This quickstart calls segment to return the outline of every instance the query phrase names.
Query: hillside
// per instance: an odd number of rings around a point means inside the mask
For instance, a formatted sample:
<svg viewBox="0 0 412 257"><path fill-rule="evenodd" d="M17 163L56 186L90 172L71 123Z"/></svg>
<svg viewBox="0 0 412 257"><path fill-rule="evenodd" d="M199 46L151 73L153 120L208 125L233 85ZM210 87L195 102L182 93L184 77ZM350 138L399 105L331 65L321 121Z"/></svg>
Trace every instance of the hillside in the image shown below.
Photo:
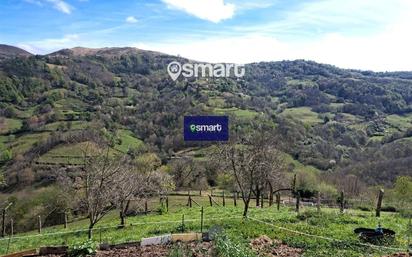
<svg viewBox="0 0 412 257"><path fill-rule="evenodd" d="M8 45L0 44L0 59L4 58L19 57L28 57L32 55L32 54L22 49Z"/></svg>
<svg viewBox="0 0 412 257"><path fill-rule="evenodd" d="M82 153L81 148L87 141L99 147L101 140L112 140L112 151L133 154L144 152L154 152L159 156L162 163L166 164L176 156L191 156L202 165L211 144L184 143L182 131L183 116L193 114L230 114L232 123L247 126L251 121L272 124L276 127L276 134L283 139L282 149L290 160L291 169L311 170L336 177L353 174L362 179L365 184L372 185L382 184L390 185L398 175L411 175L412 155L412 72L376 73L367 71L345 70L336 67L303 60L247 64L245 77L236 80L231 78L219 79L180 80L175 83L167 76L166 67L169 62L176 60L186 62L183 58L132 48L113 48L93 49L81 48L65 49L45 56L33 56L23 50L10 46L0 45L0 166L6 177L9 187L22 187L33 184L40 185L54 180L52 170L74 168L81 163ZM210 185L216 184L216 178L207 173L207 180Z"/></svg>
<svg viewBox="0 0 412 257"><path fill-rule="evenodd" d="M223 229L227 236L225 240L227 249L219 249L222 256L234 256L226 253L238 252L238 256L261 256L263 250L275 249L274 245L258 251L259 255L253 254L241 254L250 252L250 241L261 235L266 235L273 239L282 240L285 244L300 249L304 252L304 256L325 257L333 255L340 256L362 256L366 253L372 256L385 256L406 249L407 220L392 213L384 213L380 220L384 225L396 230L397 239L388 249L374 245L369 246L362 243L353 231L358 226L373 227L377 224L371 212L366 212L351 210L347 213L341 214L335 209L323 208L321 213L317 213L314 208L308 207L301 213L297 215L290 211L289 207L282 207L279 211L274 208L253 208L248 219L241 219L241 208L231 205L225 207L204 207L204 223L200 224L200 208L196 207L191 208L183 207L161 215L153 214L128 217L127 226L119 230L117 214L113 213L104 218L95 230L95 236L94 240L96 244L102 243L117 244L140 241L144 238L174 233L191 232L210 231ZM36 248L47 245L59 245L63 242L71 247L80 245L87 241L87 220L69 222L67 230L61 225L45 228L40 236L37 231L20 234L10 242L6 240L0 240L0 254L5 254L7 249L12 252ZM199 196L196 200L205 206L209 203L206 198L202 201ZM287 255L283 251L277 256L302 256L300 255ZM127 246L121 248L116 250L117 255ZM171 256L166 254L162 255L157 252L155 256ZM176 254L172 256L188 256L181 254ZM182 226L182 216L186 217ZM204 254L200 256L217 256ZM172 249L178 248L172 244ZM183 198L180 205L184 205Z"/></svg>

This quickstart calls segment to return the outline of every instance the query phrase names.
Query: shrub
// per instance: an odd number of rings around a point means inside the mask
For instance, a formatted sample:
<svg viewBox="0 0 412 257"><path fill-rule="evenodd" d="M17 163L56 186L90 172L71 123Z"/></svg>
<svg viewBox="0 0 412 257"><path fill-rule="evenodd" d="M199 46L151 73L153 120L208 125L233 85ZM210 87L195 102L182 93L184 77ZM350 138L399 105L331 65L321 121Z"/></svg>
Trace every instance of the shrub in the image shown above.
<svg viewBox="0 0 412 257"><path fill-rule="evenodd" d="M253 253L252 250L246 247L242 244L238 242L236 242L232 239L227 236L224 232L217 234L215 238L215 242L216 250L218 254L218 256L231 257L256 257L256 254Z"/></svg>
<svg viewBox="0 0 412 257"><path fill-rule="evenodd" d="M355 208L362 211L371 211L371 208L364 206L359 206Z"/></svg>
<svg viewBox="0 0 412 257"><path fill-rule="evenodd" d="M391 206L386 206L384 207L383 208L382 206L381 211L386 212L397 212L397 209L395 207Z"/></svg>
<svg viewBox="0 0 412 257"><path fill-rule="evenodd" d="M69 256L72 257L83 257L91 255L94 255L96 252L96 245L94 241L88 240L89 241L82 242L78 244L73 246L69 251Z"/></svg>
<svg viewBox="0 0 412 257"><path fill-rule="evenodd" d="M167 209L165 205L165 204L162 203L160 207L158 207L157 211L159 215L162 215L167 213Z"/></svg>

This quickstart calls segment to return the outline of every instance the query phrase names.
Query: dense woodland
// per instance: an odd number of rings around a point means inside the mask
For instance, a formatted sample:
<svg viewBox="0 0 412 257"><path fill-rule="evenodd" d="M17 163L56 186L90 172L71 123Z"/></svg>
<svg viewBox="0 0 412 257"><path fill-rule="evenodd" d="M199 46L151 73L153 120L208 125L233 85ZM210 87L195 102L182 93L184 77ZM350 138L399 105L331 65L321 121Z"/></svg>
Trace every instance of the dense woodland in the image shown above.
<svg viewBox="0 0 412 257"><path fill-rule="evenodd" d="M220 164L208 161L217 146L211 143L184 143L182 128L184 115L213 114L230 116L231 133L253 136L264 131L284 160L286 172L301 174L303 185L312 185L319 181L332 190L344 190L353 195L360 195L367 187L382 186L392 189L398 176L412 176L412 72L383 73L340 69L336 67L303 60L247 64L244 78L206 79L183 79L173 82L166 72L167 63L175 60L186 62L183 58L133 48L67 49L43 56L30 55L20 49L1 47L0 62L0 168L4 193L18 193L30 188L44 188L57 182L59 174L78 170L82 165L82 145L90 142L97 148L109 145L111 152L123 154L171 174L178 189L203 189L213 187L233 189L233 181L222 173ZM40 190L39 202L48 195Z"/></svg>

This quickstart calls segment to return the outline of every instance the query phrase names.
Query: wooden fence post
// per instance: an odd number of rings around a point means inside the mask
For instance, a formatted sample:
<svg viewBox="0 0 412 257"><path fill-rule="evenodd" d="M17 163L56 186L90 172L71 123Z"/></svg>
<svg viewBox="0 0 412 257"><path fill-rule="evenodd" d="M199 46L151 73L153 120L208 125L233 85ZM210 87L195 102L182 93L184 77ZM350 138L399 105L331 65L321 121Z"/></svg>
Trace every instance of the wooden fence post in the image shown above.
<svg viewBox="0 0 412 257"><path fill-rule="evenodd" d="M280 208L280 194L278 193L276 195L276 199L277 209L279 212Z"/></svg>
<svg viewBox="0 0 412 257"><path fill-rule="evenodd" d="M273 204L273 192L272 191L274 190L270 190L269 193L269 206L270 208Z"/></svg>
<svg viewBox="0 0 412 257"><path fill-rule="evenodd" d="M341 191L341 195L340 200L341 200L340 205L340 212L342 213L344 212L345 204L344 193L345 192Z"/></svg>
<svg viewBox="0 0 412 257"><path fill-rule="evenodd" d="M263 208L264 206L264 194L262 191L261 196L261 202L260 207Z"/></svg>
<svg viewBox="0 0 412 257"><path fill-rule="evenodd" d="M209 198L210 206L213 206L212 199L211 195L209 195Z"/></svg>
<svg viewBox="0 0 412 257"><path fill-rule="evenodd" d="M14 234L14 221L12 218L10 221L10 235L13 236Z"/></svg>
<svg viewBox="0 0 412 257"><path fill-rule="evenodd" d="M166 210L168 213L169 209L169 203L168 196L166 196Z"/></svg>
<svg viewBox="0 0 412 257"><path fill-rule="evenodd" d="M381 208L382 206L382 202L384 194L384 190L382 189L380 189L378 197L377 205L376 210L376 217L380 217Z"/></svg>
<svg viewBox="0 0 412 257"><path fill-rule="evenodd" d="M201 208L201 221L200 228L200 232L203 233L203 224L204 212L203 205Z"/></svg>
<svg viewBox="0 0 412 257"><path fill-rule="evenodd" d="M147 199L145 199L145 210L144 211L146 216L148 213L148 208Z"/></svg>
<svg viewBox="0 0 412 257"><path fill-rule="evenodd" d="M222 203L225 208L225 191L223 191L223 203Z"/></svg>
<svg viewBox="0 0 412 257"><path fill-rule="evenodd" d="M182 218L182 222L181 227L182 225L181 232L184 233L185 229L185 216L183 213Z"/></svg>
<svg viewBox="0 0 412 257"><path fill-rule="evenodd" d="M2 212L2 232L1 236L4 237L5 237L6 228L5 221L6 211L5 208Z"/></svg>
<svg viewBox="0 0 412 257"><path fill-rule="evenodd" d="M259 207L260 205L260 193L258 189L256 191L255 197L256 195L256 207Z"/></svg>
<svg viewBox="0 0 412 257"><path fill-rule="evenodd" d="M68 217L67 212L64 212L64 229L67 229Z"/></svg>
<svg viewBox="0 0 412 257"><path fill-rule="evenodd" d="M3 208L2 213L2 227L1 236L4 237L6 236L6 214L8 207L9 209L11 205L12 206L13 203L9 203L8 205Z"/></svg>
<svg viewBox="0 0 412 257"><path fill-rule="evenodd" d="M42 222L40 214L38 217L38 233L41 234L42 232Z"/></svg>
<svg viewBox="0 0 412 257"><path fill-rule="evenodd" d="M233 194L234 205L236 208L237 204L237 195L235 191Z"/></svg>
<svg viewBox="0 0 412 257"><path fill-rule="evenodd" d="M296 197L296 212L299 213L300 209L300 192L297 192Z"/></svg>
<svg viewBox="0 0 412 257"><path fill-rule="evenodd" d="M320 192L318 192L317 195L317 211L320 212L320 202L321 204Z"/></svg>
<svg viewBox="0 0 412 257"><path fill-rule="evenodd" d="M191 195L189 195L188 200L189 209L190 208L192 208L192 202Z"/></svg>

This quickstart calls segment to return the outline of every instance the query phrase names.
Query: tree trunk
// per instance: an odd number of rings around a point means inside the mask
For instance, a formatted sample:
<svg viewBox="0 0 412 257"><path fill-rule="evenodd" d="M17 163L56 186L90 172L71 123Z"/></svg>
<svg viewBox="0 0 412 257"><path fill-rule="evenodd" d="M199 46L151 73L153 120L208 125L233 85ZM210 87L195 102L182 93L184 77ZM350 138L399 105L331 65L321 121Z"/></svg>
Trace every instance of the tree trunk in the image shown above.
<svg viewBox="0 0 412 257"><path fill-rule="evenodd" d="M260 203L260 191L258 187L256 187L256 207L259 207Z"/></svg>
<svg viewBox="0 0 412 257"><path fill-rule="evenodd" d="M237 206L237 202L236 199L237 201L237 196L236 191L233 195L234 204L235 208Z"/></svg>
<svg viewBox="0 0 412 257"><path fill-rule="evenodd" d="M119 214L120 218L120 226L122 229L125 225L125 214L122 209L119 213L120 215Z"/></svg>
<svg viewBox="0 0 412 257"><path fill-rule="evenodd" d="M93 231L94 224L90 224L88 230L88 239L92 239Z"/></svg>
<svg viewBox="0 0 412 257"><path fill-rule="evenodd" d="M124 210L124 214L126 214L128 212L130 205L131 200L128 200L126 206Z"/></svg>
<svg viewBox="0 0 412 257"><path fill-rule="evenodd" d="M246 201L244 201L244 208L243 217L245 217L246 219L247 215L249 206L250 199Z"/></svg>

